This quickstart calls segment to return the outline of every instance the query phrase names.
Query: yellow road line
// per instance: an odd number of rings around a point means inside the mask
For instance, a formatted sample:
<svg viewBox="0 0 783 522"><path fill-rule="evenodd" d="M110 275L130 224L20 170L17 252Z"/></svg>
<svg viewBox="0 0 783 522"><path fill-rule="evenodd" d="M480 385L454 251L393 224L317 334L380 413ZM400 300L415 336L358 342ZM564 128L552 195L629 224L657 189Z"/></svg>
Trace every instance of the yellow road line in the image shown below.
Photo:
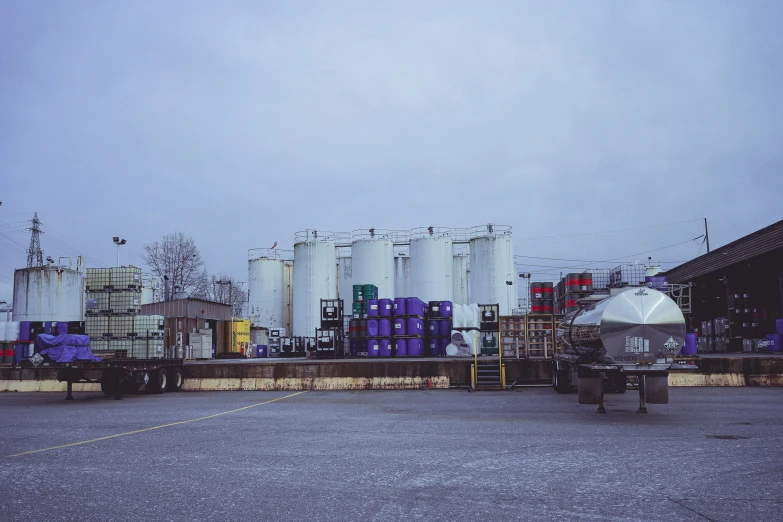
<svg viewBox="0 0 783 522"><path fill-rule="evenodd" d="M190 423L206 420L260 406L295 396L307 391L301 391L292 394L267 401L250 405L232 410L214 414L198 418L180 421L118 434L110 435L88 440L39 449L4 456L7 458L17 457L32 454L93 443L110 439L137 434L164 428Z"/></svg>

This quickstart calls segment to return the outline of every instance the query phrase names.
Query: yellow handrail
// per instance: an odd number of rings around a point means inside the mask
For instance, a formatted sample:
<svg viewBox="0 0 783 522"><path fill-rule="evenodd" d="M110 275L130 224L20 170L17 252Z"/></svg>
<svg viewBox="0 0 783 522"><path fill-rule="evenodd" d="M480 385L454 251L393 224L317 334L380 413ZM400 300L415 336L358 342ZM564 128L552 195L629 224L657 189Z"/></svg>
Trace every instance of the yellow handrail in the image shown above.
<svg viewBox="0 0 783 522"><path fill-rule="evenodd" d="M505 364L501 364L501 385L503 390L506 390L506 383L505 368Z"/></svg>

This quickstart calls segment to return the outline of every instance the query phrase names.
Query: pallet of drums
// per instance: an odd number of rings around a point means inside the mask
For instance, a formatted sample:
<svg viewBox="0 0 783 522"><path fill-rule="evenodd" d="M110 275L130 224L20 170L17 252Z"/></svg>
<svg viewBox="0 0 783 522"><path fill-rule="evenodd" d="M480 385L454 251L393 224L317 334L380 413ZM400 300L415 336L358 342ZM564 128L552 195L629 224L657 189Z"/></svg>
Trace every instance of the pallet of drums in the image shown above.
<svg viewBox="0 0 783 522"><path fill-rule="evenodd" d="M451 332L451 319L452 303L448 301L432 301L428 304L416 297L370 299L366 301L366 307L357 307L354 302L353 317L349 322L348 340L350 356L387 357L408 357L435 356L445 354L445 348Z"/></svg>
<svg viewBox="0 0 783 522"><path fill-rule="evenodd" d="M32 357L34 353L34 342L39 334L53 335L64 335L68 334L85 335L85 323L80 321L7 321L0 323L0 363L19 365L21 361Z"/></svg>

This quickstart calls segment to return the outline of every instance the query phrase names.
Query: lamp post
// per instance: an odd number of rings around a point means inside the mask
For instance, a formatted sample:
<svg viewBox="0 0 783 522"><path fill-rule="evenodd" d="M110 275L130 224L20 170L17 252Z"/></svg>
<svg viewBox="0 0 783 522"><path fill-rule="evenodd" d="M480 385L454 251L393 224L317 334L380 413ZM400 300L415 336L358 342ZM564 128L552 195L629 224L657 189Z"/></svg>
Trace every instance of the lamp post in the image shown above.
<svg viewBox="0 0 783 522"><path fill-rule="evenodd" d="M117 264L118 268L120 266L119 247L126 244L126 240L125 239L121 239L117 236L113 236L113 241L117 246Z"/></svg>

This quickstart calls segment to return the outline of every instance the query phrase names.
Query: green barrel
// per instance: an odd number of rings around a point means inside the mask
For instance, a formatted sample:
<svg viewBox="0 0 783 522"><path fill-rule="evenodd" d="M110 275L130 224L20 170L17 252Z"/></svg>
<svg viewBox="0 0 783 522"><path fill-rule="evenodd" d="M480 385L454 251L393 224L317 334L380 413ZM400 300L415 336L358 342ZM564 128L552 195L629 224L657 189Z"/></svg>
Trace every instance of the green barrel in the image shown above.
<svg viewBox="0 0 783 522"><path fill-rule="evenodd" d="M354 318L365 318L367 313L367 304L364 302L354 302L352 306L352 311Z"/></svg>
<svg viewBox="0 0 783 522"><path fill-rule="evenodd" d="M360 285L353 285L353 302L355 303L359 301L364 301L364 285L358 284Z"/></svg>
<svg viewBox="0 0 783 522"><path fill-rule="evenodd" d="M363 294L365 300L374 299L378 299L378 286L370 284L364 284L363 287Z"/></svg>

